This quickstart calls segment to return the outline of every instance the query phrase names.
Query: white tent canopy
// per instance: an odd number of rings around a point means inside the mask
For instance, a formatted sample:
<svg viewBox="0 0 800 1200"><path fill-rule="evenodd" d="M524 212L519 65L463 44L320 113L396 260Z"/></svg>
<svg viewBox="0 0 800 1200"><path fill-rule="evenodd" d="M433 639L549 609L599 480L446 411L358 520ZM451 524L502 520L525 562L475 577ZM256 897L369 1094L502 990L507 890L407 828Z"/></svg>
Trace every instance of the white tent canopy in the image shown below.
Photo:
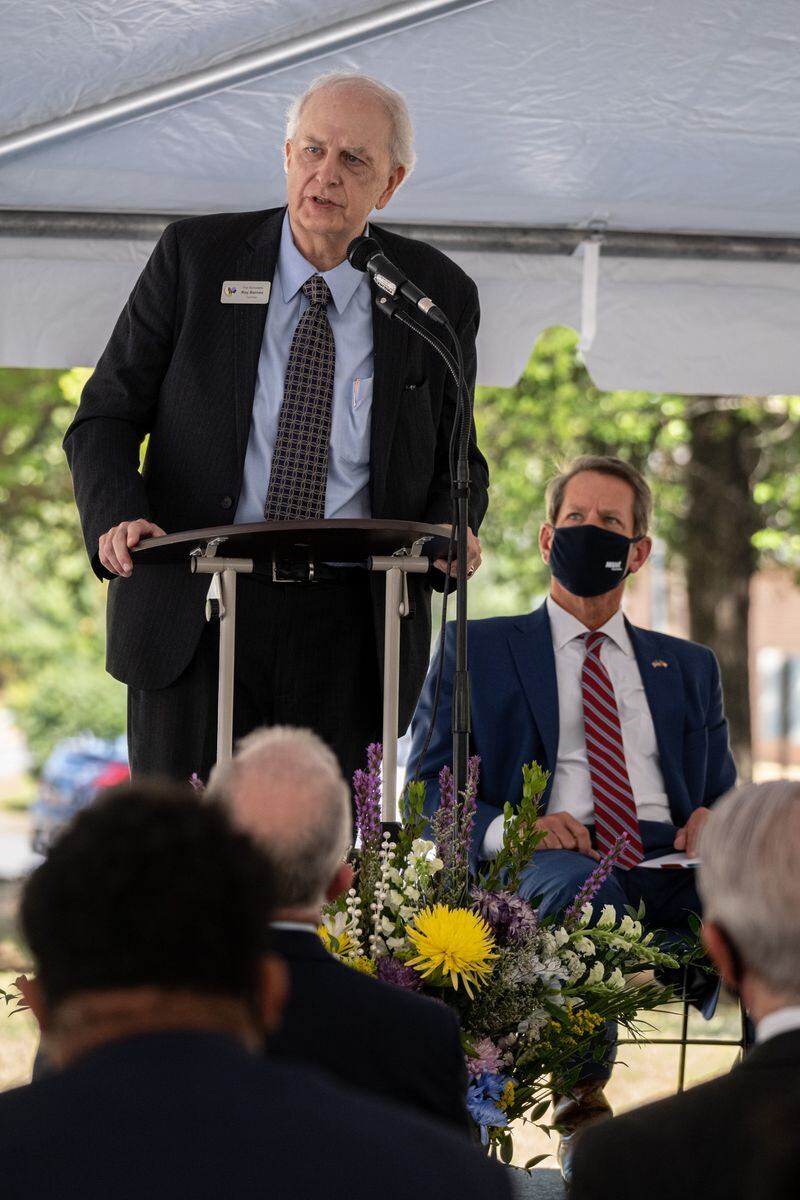
<svg viewBox="0 0 800 1200"><path fill-rule="evenodd" d="M381 4L374 0L80 0L57 6L50 0L0 0L3 36L0 65L0 362L18 367L93 364L160 229L171 215L268 207L283 202L282 141L286 104L321 71L344 68L372 73L406 93L417 130L418 168L381 218L441 244L478 282L483 310L478 362L481 382L507 385L517 379L540 332L553 323L584 327L587 365L599 386L701 393L800 392L796 346L800 329L800 70L800 11L795 0L435 0ZM594 340L591 286L582 312L584 257L573 252L592 232L601 237Z"/></svg>

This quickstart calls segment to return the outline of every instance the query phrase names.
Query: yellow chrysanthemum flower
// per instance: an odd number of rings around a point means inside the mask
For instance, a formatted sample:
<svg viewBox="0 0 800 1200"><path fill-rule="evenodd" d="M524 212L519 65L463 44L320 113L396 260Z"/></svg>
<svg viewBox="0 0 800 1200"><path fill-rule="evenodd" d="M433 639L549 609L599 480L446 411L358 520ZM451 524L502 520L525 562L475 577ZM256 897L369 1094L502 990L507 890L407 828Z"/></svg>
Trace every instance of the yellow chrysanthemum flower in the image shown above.
<svg viewBox="0 0 800 1200"><path fill-rule="evenodd" d="M466 909L451 909L441 904L421 910L406 931L417 952L417 956L408 960L409 964L425 978L437 976L434 982L450 983L456 991L461 981L469 997L473 998L472 985L480 989L493 969L493 960L498 957L493 937L486 921L476 913Z"/></svg>
<svg viewBox="0 0 800 1200"><path fill-rule="evenodd" d="M373 976L376 974L377 968L374 962L364 955L356 955L345 959L346 965L366 975Z"/></svg>
<svg viewBox="0 0 800 1200"><path fill-rule="evenodd" d="M317 928L317 932L325 947L329 952L337 957L344 958L353 954L356 947L349 933L344 929L338 937L332 935L325 925L320 924Z"/></svg>
<svg viewBox="0 0 800 1200"><path fill-rule="evenodd" d="M516 1089L514 1082L509 1079L504 1086L498 1105L501 1110L505 1111L514 1104Z"/></svg>

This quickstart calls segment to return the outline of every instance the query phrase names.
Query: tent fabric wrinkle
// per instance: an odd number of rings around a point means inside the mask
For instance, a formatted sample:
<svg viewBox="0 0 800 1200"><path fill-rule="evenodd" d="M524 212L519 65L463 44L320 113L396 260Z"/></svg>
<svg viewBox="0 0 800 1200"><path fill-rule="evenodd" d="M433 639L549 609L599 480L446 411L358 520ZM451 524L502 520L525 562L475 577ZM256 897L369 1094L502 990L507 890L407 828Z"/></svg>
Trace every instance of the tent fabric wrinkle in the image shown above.
<svg viewBox="0 0 800 1200"><path fill-rule="evenodd" d="M609 232L601 254L594 339L585 359L598 385L708 393L796 391L797 270L789 251L776 261L718 261L654 256L615 257L614 234L660 235L800 239L800 86L797 0L639 0L487 0L422 20L433 0L419 0L416 25L409 0L404 27L118 124L84 131L0 160L0 205L7 210L175 215L268 208L285 198L281 152L287 104L322 70L349 69L376 75L407 95L416 131L418 167L384 215L392 223L586 231L601 221ZM347 22L393 19L401 0L169 0L0 1L0 139L132 94L292 44ZM0 361L12 365L67 366L94 362L154 241L143 237L54 236L43 231L39 237L0 235L0 286L4 297ZM542 329L561 322L581 330L582 264L569 257L569 246L528 255L510 235L507 248L497 237L482 248L447 250L476 278L483 302L478 375L483 383L514 383Z"/></svg>

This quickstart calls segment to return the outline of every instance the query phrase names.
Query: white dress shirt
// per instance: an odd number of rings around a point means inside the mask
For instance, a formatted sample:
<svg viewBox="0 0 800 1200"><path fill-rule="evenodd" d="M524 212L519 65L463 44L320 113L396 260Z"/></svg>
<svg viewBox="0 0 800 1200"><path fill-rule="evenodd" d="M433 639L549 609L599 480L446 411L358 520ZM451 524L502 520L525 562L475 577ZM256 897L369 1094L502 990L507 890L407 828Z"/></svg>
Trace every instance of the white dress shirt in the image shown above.
<svg viewBox="0 0 800 1200"><path fill-rule="evenodd" d="M594 803L585 740L581 678L585 655L585 644L582 638L588 628L548 596L546 603L550 623L557 679L559 726L557 757L547 815L566 811L586 826L594 825ZM670 823L672 819L661 770L655 731L641 676L622 612L618 610L600 629L606 636L599 655L613 683L620 720L626 763L639 819ZM502 844L503 816L498 816L487 829L481 849L481 857L493 858Z"/></svg>
<svg viewBox="0 0 800 1200"><path fill-rule="evenodd" d="M800 1006L786 1006L767 1014L758 1024L756 1030L756 1042L761 1043L771 1038L787 1032L792 1032L800 1030Z"/></svg>

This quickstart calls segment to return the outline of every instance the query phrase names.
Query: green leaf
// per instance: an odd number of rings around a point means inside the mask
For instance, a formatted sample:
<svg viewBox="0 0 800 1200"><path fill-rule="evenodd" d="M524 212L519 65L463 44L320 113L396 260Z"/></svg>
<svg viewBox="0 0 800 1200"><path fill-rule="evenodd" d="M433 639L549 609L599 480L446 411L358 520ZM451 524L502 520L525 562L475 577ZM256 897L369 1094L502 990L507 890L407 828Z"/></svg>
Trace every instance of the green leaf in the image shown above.
<svg viewBox="0 0 800 1200"><path fill-rule="evenodd" d="M524 1163L525 1170L530 1170L549 1157L551 1155L544 1153L535 1156Z"/></svg>

